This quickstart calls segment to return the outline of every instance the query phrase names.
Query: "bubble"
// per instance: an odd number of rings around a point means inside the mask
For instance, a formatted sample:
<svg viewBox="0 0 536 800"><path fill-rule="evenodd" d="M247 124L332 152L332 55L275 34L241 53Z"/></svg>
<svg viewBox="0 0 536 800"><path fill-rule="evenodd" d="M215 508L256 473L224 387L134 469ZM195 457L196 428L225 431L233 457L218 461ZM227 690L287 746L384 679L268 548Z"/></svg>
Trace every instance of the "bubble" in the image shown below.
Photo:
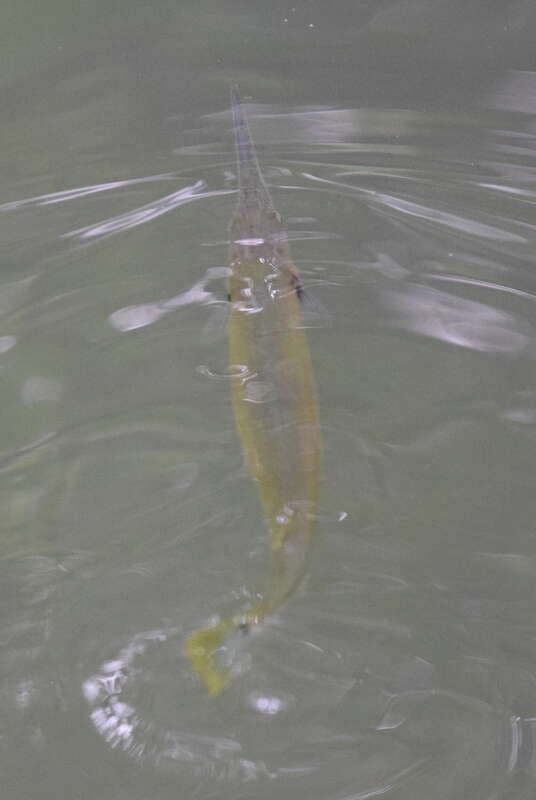
<svg viewBox="0 0 536 800"><path fill-rule="evenodd" d="M266 716L275 716L288 709L292 702L292 698L278 694L269 694L257 691L253 691L248 694L246 701L249 706L256 711Z"/></svg>

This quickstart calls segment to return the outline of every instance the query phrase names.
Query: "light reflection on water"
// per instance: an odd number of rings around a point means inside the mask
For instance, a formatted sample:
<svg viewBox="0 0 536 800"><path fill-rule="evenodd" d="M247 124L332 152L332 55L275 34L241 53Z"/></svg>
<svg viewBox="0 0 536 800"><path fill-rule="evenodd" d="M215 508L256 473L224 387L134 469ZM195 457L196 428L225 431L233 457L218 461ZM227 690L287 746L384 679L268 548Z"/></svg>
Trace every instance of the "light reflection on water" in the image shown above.
<svg viewBox="0 0 536 800"><path fill-rule="evenodd" d="M523 350L530 344L534 345L533 332L528 323L517 319L514 315L499 311L487 305L453 295L437 289L416 285L406 285L403 290L384 290L383 300L391 313L389 324L435 338L448 343L485 352L496 352L515 353Z"/></svg>
<svg viewBox="0 0 536 800"><path fill-rule="evenodd" d="M181 654L181 640L212 614L247 598L266 565L265 536L251 484L243 474L227 393L225 330L226 228L235 200L233 155L221 149L228 126L228 113L203 118L217 129L214 143L174 150L184 169L5 199L0 211L13 252L26 229L43 224L44 249L8 287L0 301L6 330L0 338L0 367L13 439L2 451L5 544L1 562L5 729L25 758L58 758L68 737L55 722L60 709L77 723L81 766L89 773L108 757L119 774L132 761L150 776L171 775L191 796L345 798L392 797L528 797L536 779L535 748L533 468L535 452L534 331L534 133L527 119L494 118L493 103L519 111L519 78L498 87L487 111L446 119L423 111L250 106L276 204L292 218L290 239L305 287L329 310L331 326L318 325L310 334L320 393L324 446L323 493L316 555L309 584L249 645L242 676L219 701L207 701Z"/></svg>

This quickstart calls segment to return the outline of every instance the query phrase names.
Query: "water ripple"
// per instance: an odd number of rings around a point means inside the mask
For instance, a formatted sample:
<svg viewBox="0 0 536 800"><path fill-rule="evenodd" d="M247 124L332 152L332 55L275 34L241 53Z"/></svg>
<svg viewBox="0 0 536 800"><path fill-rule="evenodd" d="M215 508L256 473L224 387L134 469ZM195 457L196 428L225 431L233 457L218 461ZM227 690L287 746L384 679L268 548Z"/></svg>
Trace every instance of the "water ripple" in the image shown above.
<svg viewBox="0 0 536 800"><path fill-rule="evenodd" d="M147 204L120 215L103 220L95 224L80 228L63 235L63 238L77 238L81 240L98 239L141 225L194 200L204 199L211 197L232 194L235 190L223 190L201 191L206 185L202 179L197 182Z"/></svg>
<svg viewBox="0 0 536 800"><path fill-rule="evenodd" d="M7 202L0 205L0 211L5 211L14 210L29 206L43 206L56 204L128 186L165 180L177 180L177 175L173 173L166 173L157 175L114 181L62 190L60 191L14 201Z"/></svg>
<svg viewBox="0 0 536 800"><path fill-rule="evenodd" d="M97 731L111 748L122 750L140 764L148 762L160 767L182 767L198 778L205 776L243 781L270 774L264 764L254 762L242 757L243 746L240 742L227 736L195 734L190 731L163 727L147 719L144 715L129 699L133 684L143 682L143 667L137 663L150 655L150 651L174 639L179 631L175 627L136 634L114 658L103 663L97 672L85 680L82 689L90 711L90 718Z"/></svg>
<svg viewBox="0 0 536 800"><path fill-rule="evenodd" d="M341 189L346 193L350 192L367 198L372 204L389 208L401 214L425 220L439 225L486 239L500 241L523 244L527 243L527 237L536 233L536 226L510 219L506 221L510 224L527 231L526 236L506 230L498 225L491 225L471 218L467 218L451 212L385 193L322 177L306 172L301 173L306 179Z"/></svg>
<svg viewBox="0 0 536 800"><path fill-rule="evenodd" d="M188 289L171 298L150 303L139 304L118 309L109 315L108 322L118 331L125 332L147 326L157 321L164 315L183 307L195 304L209 304L222 302L215 293L206 289L210 281L227 277L230 271L228 267L212 267L207 270L203 278Z"/></svg>
<svg viewBox="0 0 536 800"><path fill-rule="evenodd" d="M485 352L514 353L524 350L533 340L533 333L528 324L509 313L495 309L483 303L463 298L435 289L420 285L415 284L401 288L383 289L382 296L385 307L395 316L391 318L390 324L459 346Z"/></svg>

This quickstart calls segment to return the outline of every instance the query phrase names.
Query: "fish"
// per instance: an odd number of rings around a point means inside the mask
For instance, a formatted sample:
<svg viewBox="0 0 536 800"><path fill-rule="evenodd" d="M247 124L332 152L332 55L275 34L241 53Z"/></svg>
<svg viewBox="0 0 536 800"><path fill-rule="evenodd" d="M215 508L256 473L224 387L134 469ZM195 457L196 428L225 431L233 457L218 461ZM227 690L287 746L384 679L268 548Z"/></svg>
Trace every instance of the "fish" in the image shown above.
<svg viewBox="0 0 536 800"><path fill-rule="evenodd" d="M184 651L211 698L218 695L232 682L235 672L225 655L225 642L236 633L247 634L283 605L301 584L308 571L314 538L318 499L321 445L316 383L302 311L305 295L298 270L292 261L286 232L263 177L238 87L231 88L231 104L237 163L238 201L230 224L230 252L228 342L232 403L235 423L248 472L256 485L265 523L270 537L271 563L265 589L251 607L198 630L187 638Z"/></svg>

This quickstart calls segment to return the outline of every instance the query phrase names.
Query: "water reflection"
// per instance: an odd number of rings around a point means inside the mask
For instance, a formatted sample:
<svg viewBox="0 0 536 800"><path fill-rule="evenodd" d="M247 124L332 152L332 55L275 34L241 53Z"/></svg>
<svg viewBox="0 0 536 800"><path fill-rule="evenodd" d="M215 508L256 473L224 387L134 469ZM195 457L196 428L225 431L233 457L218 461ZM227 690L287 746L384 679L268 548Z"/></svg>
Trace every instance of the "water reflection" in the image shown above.
<svg viewBox="0 0 536 800"><path fill-rule="evenodd" d="M6 353L15 346L17 340L15 336L6 335L0 337L0 354Z"/></svg>
<svg viewBox="0 0 536 800"><path fill-rule="evenodd" d="M505 74L497 81L494 87L487 95L483 101L483 106L504 110L532 114L536 114L536 72L525 70L507 70Z"/></svg>
<svg viewBox="0 0 536 800"><path fill-rule="evenodd" d="M119 309L109 316L109 322L113 327L122 332L132 330L152 324L164 315L180 308L194 304L206 304L221 303L222 299L215 293L206 289L207 285L212 281L227 278L230 269L226 267L213 267L208 269L204 277L190 288L171 298L153 303L146 303Z"/></svg>
<svg viewBox="0 0 536 800"><path fill-rule="evenodd" d="M229 194L231 190L207 191L200 191L205 188L205 183L200 180L195 183L141 207L112 218L64 234L65 238L75 237L81 240L97 239L139 226L194 200L221 195Z"/></svg>
<svg viewBox="0 0 536 800"><path fill-rule="evenodd" d="M229 415L223 338L227 267L225 230L235 188L230 149L223 151L228 115L201 119L205 143L177 149L162 168L132 163L121 174L147 174L119 182L90 175L78 188L47 192L41 181L10 189L2 207L7 269L0 300L4 328L0 348L5 404L0 632L5 710L0 728L8 759L19 759L35 796L29 763L51 763L56 779L66 770L66 751L88 773L110 770L95 796L121 791L147 797L172 774L168 796L272 798L276 794L311 798L532 797L535 782L536 702L534 627L534 333L534 140L530 72L498 80L483 112L445 113L327 106L251 106L271 188L287 215L299 267L330 312L332 325L311 333L319 377L325 445L323 507L311 582L294 607L252 643L254 668L244 670L234 694L218 705L206 705L181 658L182 633L201 623L211 609L235 605L229 586L246 598L265 561L257 506L250 506ZM262 402L270 386L252 384L251 402ZM123 788L130 761L140 785ZM198 350L203 326L214 355ZM159 181L181 187L161 196ZM69 729L56 721L71 713ZM144 200L131 203L133 186ZM49 408L62 408L51 424Z"/></svg>
<svg viewBox="0 0 536 800"><path fill-rule="evenodd" d="M308 173L303 173L304 177L310 180L340 188L344 191L351 190L357 194L367 197L372 204L382 206L393 210L403 215L407 215L431 222L485 239L513 242L523 244L528 242L527 238L517 233L505 230L498 226L483 223L472 219L459 216L443 210L379 192L357 187L350 184L324 178ZM534 225L523 225L515 221L509 220L510 224L520 228L524 227L533 232L536 230Z"/></svg>
<svg viewBox="0 0 536 800"><path fill-rule="evenodd" d="M29 198L7 202L0 205L0 211L5 211L16 210L24 207L53 205L100 193L134 185L155 182L165 180L176 180L177 176L172 173L164 174L124 180L114 181L88 186L84 186L60 191Z"/></svg>
<svg viewBox="0 0 536 800"><path fill-rule="evenodd" d="M35 376L31 376L24 381L21 390L21 400L24 405L28 405L36 403L56 403L61 399L62 393L62 387L60 382L47 377Z"/></svg>
<svg viewBox="0 0 536 800"><path fill-rule="evenodd" d="M163 727L145 718L142 712L129 702L129 698L135 697L144 681L143 668L139 666L155 648L161 647L177 636L178 629L170 628L137 634L113 659L102 664L99 671L84 682L83 692L90 709L91 719L97 731L112 748L119 748L139 763L150 762L157 766L180 768L182 772L189 771L193 776L200 777L207 775L215 778L241 782L269 775L265 765L255 763L241 756L244 747L241 743L226 736L197 735L186 728L182 730Z"/></svg>
<svg viewBox="0 0 536 800"><path fill-rule="evenodd" d="M415 284L411 285L406 284L398 289L384 289L382 293L383 302L390 313L390 324L428 336L452 344L485 352L508 353L522 352L533 340L533 333L529 325L513 315L496 309L482 303L453 295L437 289Z"/></svg>

